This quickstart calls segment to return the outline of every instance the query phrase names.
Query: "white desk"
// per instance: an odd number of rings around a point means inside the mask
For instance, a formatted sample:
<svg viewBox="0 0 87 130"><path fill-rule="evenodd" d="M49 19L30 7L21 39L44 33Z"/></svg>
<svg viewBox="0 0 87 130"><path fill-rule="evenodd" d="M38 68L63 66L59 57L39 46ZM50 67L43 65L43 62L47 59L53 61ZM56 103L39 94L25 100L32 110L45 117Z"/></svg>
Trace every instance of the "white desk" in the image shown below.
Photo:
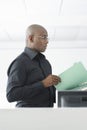
<svg viewBox="0 0 87 130"><path fill-rule="evenodd" d="M87 130L87 109L85 108L71 108L73 109L65 108L59 108L55 109L49 108L33 108L25 109L21 108L23 109L0 109L0 130Z"/></svg>

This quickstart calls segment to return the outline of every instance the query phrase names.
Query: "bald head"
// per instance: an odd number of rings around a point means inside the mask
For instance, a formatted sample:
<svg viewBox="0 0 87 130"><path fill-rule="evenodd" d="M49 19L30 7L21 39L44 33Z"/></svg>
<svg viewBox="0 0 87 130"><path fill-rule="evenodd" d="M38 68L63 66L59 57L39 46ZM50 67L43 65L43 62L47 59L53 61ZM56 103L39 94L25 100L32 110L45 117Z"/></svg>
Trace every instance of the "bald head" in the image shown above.
<svg viewBox="0 0 87 130"><path fill-rule="evenodd" d="M43 26L37 24L33 24L29 26L26 31L26 40L29 36L30 35L34 35L38 33L39 31L43 30L47 31L46 30Z"/></svg>
<svg viewBox="0 0 87 130"><path fill-rule="evenodd" d="M33 24L29 26L26 31L26 46L32 49L36 50L43 51L43 49L41 49L44 48L44 49L44 51L46 46L47 45L43 45L45 44L49 43L48 42L47 38L48 36L47 30L42 26L37 24ZM42 46L41 44L42 44L43 44ZM39 48L41 47L42 47L42 48Z"/></svg>

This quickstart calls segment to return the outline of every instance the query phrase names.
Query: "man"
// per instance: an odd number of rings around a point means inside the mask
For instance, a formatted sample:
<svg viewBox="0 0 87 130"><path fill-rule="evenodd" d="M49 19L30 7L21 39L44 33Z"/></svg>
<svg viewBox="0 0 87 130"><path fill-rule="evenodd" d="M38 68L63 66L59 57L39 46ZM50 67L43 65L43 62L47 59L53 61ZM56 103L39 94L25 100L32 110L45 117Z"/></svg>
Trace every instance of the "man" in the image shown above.
<svg viewBox="0 0 87 130"><path fill-rule="evenodd" d="M47 61L45 57L41 52L44 52L47 47L48 41L48 34L45 28L40 25L33 24L27 28L26 37L26 46L24 52L17 57L11 64L9 67L8 72L8 76L7 91L7 99L10 103L11 102L17 101L16 107L53 107L53 103L55 102L55 87L52 85L55 85L62 81L61 80L60 77L56 76L57 75L52 75L51 66L49 62Z"/></svg>

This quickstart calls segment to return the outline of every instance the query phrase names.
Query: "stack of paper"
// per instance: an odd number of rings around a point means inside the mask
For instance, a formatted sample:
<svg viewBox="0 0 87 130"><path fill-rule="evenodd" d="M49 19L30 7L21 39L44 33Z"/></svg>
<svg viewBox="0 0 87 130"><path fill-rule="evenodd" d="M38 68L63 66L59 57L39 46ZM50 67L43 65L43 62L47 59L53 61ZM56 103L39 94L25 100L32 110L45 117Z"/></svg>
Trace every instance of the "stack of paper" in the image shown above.
<svg viewBox="0 0 87 130"><path fill-rule="evenodd" d="M79 63L76 63L71 67L59 75L61 79L61 83L59 83L59 84L55 86L57 90L61 90L59 91L64 90L71 90L71 89L79 87L80 84L86 82L87 82L87 71L81 62L77 62Z"/></svg>

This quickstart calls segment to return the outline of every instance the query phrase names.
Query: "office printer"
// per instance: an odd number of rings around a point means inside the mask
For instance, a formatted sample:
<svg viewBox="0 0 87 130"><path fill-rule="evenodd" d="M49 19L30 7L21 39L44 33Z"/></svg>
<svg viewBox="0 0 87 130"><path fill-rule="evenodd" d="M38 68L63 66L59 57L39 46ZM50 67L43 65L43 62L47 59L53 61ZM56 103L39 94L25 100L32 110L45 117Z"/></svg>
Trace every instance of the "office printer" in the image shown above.
<svg viewBox="0 0 87 130"><path fill-rule="evenodd" d="M80 91L82 90L78 91L80 90L76 91L72 91L66 90L64 91L58 91L58 107L87 107L87 91Z"/></svg>

